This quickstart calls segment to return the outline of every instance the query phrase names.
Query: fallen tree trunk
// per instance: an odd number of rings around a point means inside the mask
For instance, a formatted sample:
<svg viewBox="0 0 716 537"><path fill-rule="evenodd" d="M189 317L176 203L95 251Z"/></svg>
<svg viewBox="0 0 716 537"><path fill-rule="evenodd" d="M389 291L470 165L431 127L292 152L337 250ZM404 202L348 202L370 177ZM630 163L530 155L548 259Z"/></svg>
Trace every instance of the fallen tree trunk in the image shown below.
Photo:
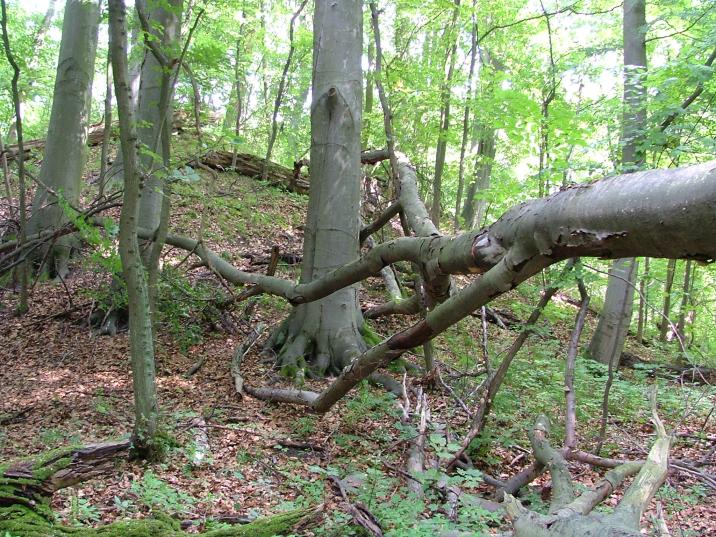
<svg viewBox="0 0 716 537"><path fill-rule="evenodd" d="M78 447L66 447L11 463L0 465L0 534L15 537L66 537L72 535L80 537L182 537L190 534L180 530L180 521L164 516L141 520L122 521L96 528L82 528L66 526L57 523L50 507L50 499L55 491L101 475L109 470L115 458L129 450L130 440ZM263 518L246 525L206 532L202 535L216 537L270 537L274 535L291 533L295 527L309 523L321 512L322 506L287 512L271 517Z"/></svg>
<svg viewBox="0 0 716 537"><path fill-rule="evenodd" d="M620 366L648 371L652 374L661 377L676 379L683 382L698 384L712 384L716 383L716 369L712 368L688 364L665 364L649 362L632 353L626 352L622 352L620 360Z"/></svg>
<svg viewBox="0 0 716 537"><path fill-rule="evenodd" d="M478 273L480 277L436 306L421 320L409 328L388 338L356 358L323 393L309 396L303 391L298 398L294 390L261 389L261 397L308 404L317 412L325 412L359 382L407 351L430 340L475 310L508 291L549 265L574 257L620 258L638 256L693 259L710 261L716 258L716 243L712 240L716 229L716 162L676 169L647 171L613 177L593 183L567 188L551 196L524 203L511 209L490 227L461 234L455 237L436 236L404 237L379 245L359 259L307 284L296 284L278 278L242 272L196 241L169 234L167 243L194 252L230 282L257 285L262 291L284 297L293 304L314 301L378 273L389 264L401 261L411 261L419 265L428 282L446 282L451 274ZM450 286L433 288L436 296L448 291ZM424 221L411 226L416 230Z"/></svg>

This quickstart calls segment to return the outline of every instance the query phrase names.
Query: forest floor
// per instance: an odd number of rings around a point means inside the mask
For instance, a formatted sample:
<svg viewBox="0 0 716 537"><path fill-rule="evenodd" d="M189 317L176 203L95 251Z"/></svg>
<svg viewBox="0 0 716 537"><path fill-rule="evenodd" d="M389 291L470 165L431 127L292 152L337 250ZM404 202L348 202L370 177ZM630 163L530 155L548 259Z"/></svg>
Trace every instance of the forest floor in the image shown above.
<svg viewBox="0 0 716 537"><path fill-rule="evenodd" d="M229 369L233 352L260 322L270 331L286 314L289 308L274 297L258 297L253 312L246 313L246 303L235 303L219 312L214 306L217 296L232 297L207 268L194 266L184 252L168 249L163 260L168 276L162 281L157 353L157 381L163 422L170 438L167 461L158 464L118 461L113 473L56 494L52 505L68 524L96 524L146 515L160 509L185 522L191 531L212 527L224 517L253 517L299 506L326 503L324 523L306 533L318 535L359 535L327 478L336 475L347 485L352 500L362 502L381 522L388 536L438 535L440 529L455 529L481 535L505 530L502 518L478 508L464 506L457 521L452 523L440 512L441 502L429 486L436 473L425 472L426 497L422 501L410 495L402 475L411 429L401 424L392 397L377 388L361 385L324 417L312 415L306 409L237 397ZM102 441L126 435L132 430L132 395L127 332L101 337L86 321L106 299L110 276L102 269L103 245L95 256L76 263L66 282L36 282L28 315L13 316L16 297L10 290L0 290L0 424L0 460L5 461L66 444ZM563 362L576 307L557 299L547 309L538 329L521 351L498 398L487 430L470 451L480 470L456 476L465 491L489 494L490 490L480 479L480 471L505 479L532 462L526 432L537 414L548 413L560 438L564 413ZM265 270L261 262L276 243L284 254L300 254L306 199L230 173L221 173L216 184L202 192L196 184L180 185L173 208L172 231L197 237L200 233L211 247L244 269ZM713 390L649 378L644 371L625 370L619 374L612 390L607 442L601 455L631 458L642 458L653 440L645 393L657 381L661 414L681 435L672 455L695 460L703 457L716 437ZM716 509L713 492L694 476L673 472L657 495L666 508L666 520L674 536L716 535ZM435 342L446 379L466 401L481 379L468 376L481 365L481 319L463 321ZM579 358L576 381L580 447L592 449L596 434L606 373L603 367ZM468 418L447 392L427 385L432 414L429 450L435 458L450 450L439 431L446 428L462 436L469 426ZM287 384L260 353L260 343L245 357L243 375L251 385ZM538 288L526 286L495 304L496 309L525 320L537 298ZM495 362L520 331L489 325L489 350ZM197 417L204 417L211 452L204 464L193 465ZM522 499L538 510L550 493L547 478L534 482ZM363 306L382 301L382 281L371 278L363 288ZM601 475L584 465L571 465L579 484L587 487ZM374 331L384 336L410 321L393 319L371 323ZM658 360L660 352L630 343L630 350L643 358ZM278 275L295 279L298 265L280 263ZM327 381L307 380L310 389L319 390ZM582 341L587 341L596 320L592 315ZM203 365L190 377L186 372L200 361ZM408 379L409 384L420 385L421 378ZM617 503L614 496L604 507ZM419 364L421 356L408 357Z"/></svg>

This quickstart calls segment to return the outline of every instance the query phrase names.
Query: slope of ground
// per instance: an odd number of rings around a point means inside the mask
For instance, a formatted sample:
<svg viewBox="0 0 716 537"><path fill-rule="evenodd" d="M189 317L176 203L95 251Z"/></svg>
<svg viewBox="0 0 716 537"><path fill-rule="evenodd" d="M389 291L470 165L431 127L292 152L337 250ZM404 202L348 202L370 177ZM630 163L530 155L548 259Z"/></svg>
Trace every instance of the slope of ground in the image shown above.
<svg viewBox="0 0 716 537"><path fill-rule="evenodd" d="M403 536L434 535L449 528L477 535L500 531L501 517L476 506L463 506L454 522L441 512L442 501L434 490L436 473L428 471L422 477L426 498L417 499L408 492L402 470L414 427L402 424L393 398L377 388L363 385L323 418L299 409L236 396L230 373L231 354L261 322L271 331L289 309L274 297L259 297L254 307L234 301L236 294L185 252L166 248L157 349L158 389L170 454L163 464L118 463L112 474L55 495L54 507L68 523L97 524L165 510L194 530L299 506L327 503L325 522L308 533L318 535L359 535L328 477L339 477L352 499L360 502L380 520L387 535ZM27 316L13 316L15 297L9 289L0 290L0 359L5 366L0 370L0 461L67 444L100 441L129 434L132 427L132 397L127 333L100 337L87 321L106 300L110 277L100 268L114 242L110 241L93 249L100 254L77 263L66 282L36 282ZM171 230L203 239L211 248L242 268L262 271L275 243L283 254L278 275L297 279L306 199L228 172L176 187ZM557 438L561 435L564 402L563 359L576 308L556 300L518 357L499 396L487 430L470 450L480 470L460 473L453 479L466 491L489 493L480 472L504 479L531 463L526 430L539 412L552 417ZM680 458L700 459L714 442L713 389L678 386L634 370L619 374L612 391L608 439L602 455L641 458L652 441L646 397L649 384L660 383L660 412L683 437L673 452ZM472 408L480 380L482 325L477 317L463 322L436 340L437 355L454 395ZM659 494L674 535L708 535L716 532L716 511L703 480L681 473L671 475ZM425 379L406 377L405 382L428 390L432 414L427 450L437 458L455 448L444 441L446 430L461 436L470 423L454 396ZM606 372L604 368L579 358L576 381L580 444L586 449L594 445ZM251 384L286 384L255 345L244 361L243 374ZM539 291L528 287L500 300L496 308L526 319ZM490 355L495 363L519 332L488 326ZM192 463L197 450L198 417L205 423L211 453L203 464ZM524 500L539 508L550 489L544 478L531 486ZM370 279L364 287L364 304L374 304L384 300L380 279ZM372 323L378 335L386 335L408 322L402 318ZM600 476L592 468L574 465L579 482L587 487ZM313 390L328 381L309 381ZM408 357L420 365L419 354Z"/></svg>

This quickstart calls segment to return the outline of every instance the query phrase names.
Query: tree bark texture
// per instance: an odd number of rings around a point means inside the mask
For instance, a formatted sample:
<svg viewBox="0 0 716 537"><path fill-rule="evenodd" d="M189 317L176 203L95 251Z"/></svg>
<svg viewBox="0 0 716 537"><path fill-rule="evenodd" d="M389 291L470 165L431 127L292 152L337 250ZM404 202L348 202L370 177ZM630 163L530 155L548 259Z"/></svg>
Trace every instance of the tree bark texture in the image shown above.
<svg viewBox="0 0 716 537"><path fill-rule="evenodd" d="M319 0L315 3L314 24L314 44L311 125L311 177L307 221L305 232L301 282L305 284L318 280L330 272L358 259L359 251L361 155L360 146L362 95L361 53L362 49L362 2L358 0L331 1ZM315 373L338 372L366 349L360 331L363 322L358 303L357 286L350 285L326 298L297 308L285 324L285 332L275 342L282 345L279 355L280 364L297 373L308 362Z"/></svg>
<svg viewBox="0 0 716 537"><path fill-rule="evenodd" d="M625 0L623 8L624 84L624 112L622 128L622 168L626 171L633 171L643 164L645 155L646 101L647 96L645 82L647 61L645 37L646 27L645 0ZM633 290L636 283L636 270L634 259L616 260L612 267L607 288L607 299L611 295L622 299L605 300L605 305L589 349L590 354L602 363L614 362L615 368L622 351L631 320L633 305ZM623 292L625 284L631 288L632 292ZM625 275L629 276L628 283L621 280ZM615 321L619 322L619 326L612 326Z"/></svg>
<svg viewBox="0 0 716 537"><path fill-rule="evenodd" d="M454 237L427 235L400 238L379 245L363 256L309 281L304 280L298 285L278 278L240 271L193 240L169 235L167 243L195 252L231 282L257 285L262 291L282 296L294 304L316 301L378 273L386 265L400 261L415 261L430 281L460 273L479 273L481 277L435 306L424 319L407 329L388 338L356 358L324 392L312 399L302 396L298 402L309 405L316 411L325 412L361 380L413 347L421 345L498 296L505 293L551 264L574 257L623 258L627 256L644 256L707 261L716 259L716 243L712 240L716 225L716 161L668 170L652 170L617 176L592 183L567 188L548 197L515 206L488 228L469 231Z"/></svg>
<svg viewBox="0 0 716 537"><path fill-rule="evenodd" d="M60 196L71 205L75 205L79 196L87 151L87 141L100 13L100 1L68 0L66 4L49 126L38 187L33 201L32 214L28 226L29 233L38 233L46 229L59 227L67 219L63 209L56 196ZM52 252L47 258L50 269L64 277L71 247L70 236L55 241Z"/></svg>
<svg viewBox="0 0 716 537"><path fill-rule="evenodd" d="M124 186L123 203L120 220L119 249L124 279L127 287L133 388L135 408L135 420L133 436L134 447L138 455L154 459L158 453L156 438L158 430L158 404L156 392L154 351L152 325L145 267L142 262L137 233L139 216L140 192L140 179L137 167L137 144L138 138L133 107L131 103L131 88L128 75L126 7L123 0L109 0L109 15L112 47L111 54L120 129L120 140L123 157Z"/></svg>

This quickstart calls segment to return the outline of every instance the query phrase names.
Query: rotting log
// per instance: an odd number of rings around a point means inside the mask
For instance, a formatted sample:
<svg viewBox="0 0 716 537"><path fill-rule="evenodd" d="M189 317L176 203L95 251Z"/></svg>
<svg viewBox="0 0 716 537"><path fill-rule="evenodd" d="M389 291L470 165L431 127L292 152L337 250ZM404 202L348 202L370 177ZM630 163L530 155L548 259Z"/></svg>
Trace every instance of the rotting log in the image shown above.
<svg viewBox="0 0 716 537"><path fill-rule="evenodd" d="M112 463L117 457L128 452L130 445L129 439L114 442L78 447L66 447L6 464L0 464L0 535L16 537L65 537L69 536L88 537L182 537L190 534L181 530L179 521L160 514L151 519L123 521L95 528L65 526L58 523L50 506L51 497L56 491L99 476L111 469ZM219 537L271 537L275 535L293 533L295 528L312 524L323 510L323 505L283 513L257 520L249 524L205 532L204 536Z"/></svg>

